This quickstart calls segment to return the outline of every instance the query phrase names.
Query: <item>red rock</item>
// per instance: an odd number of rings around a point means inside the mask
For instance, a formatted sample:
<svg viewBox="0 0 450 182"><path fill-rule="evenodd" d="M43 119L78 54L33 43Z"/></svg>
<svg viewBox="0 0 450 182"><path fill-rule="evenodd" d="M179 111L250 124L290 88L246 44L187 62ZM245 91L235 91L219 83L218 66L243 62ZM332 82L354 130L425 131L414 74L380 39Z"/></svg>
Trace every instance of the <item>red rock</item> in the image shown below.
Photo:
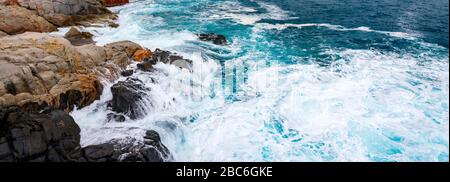
<svg viewBox="0 0 450 182"><path fill-rule="evenodd" d="M150 57L151 55L152 57L152 52L146 49L139 49L141 50L137 50L134 54L132 58L135 61L139 62L146 58Z"/></svg>
<svg viewBox="0 0 450 182"><path fill-rule="evenodd" d="M103 5L107 7L118 6L123 5L129 3L129 0L102 0Z"/></svg>

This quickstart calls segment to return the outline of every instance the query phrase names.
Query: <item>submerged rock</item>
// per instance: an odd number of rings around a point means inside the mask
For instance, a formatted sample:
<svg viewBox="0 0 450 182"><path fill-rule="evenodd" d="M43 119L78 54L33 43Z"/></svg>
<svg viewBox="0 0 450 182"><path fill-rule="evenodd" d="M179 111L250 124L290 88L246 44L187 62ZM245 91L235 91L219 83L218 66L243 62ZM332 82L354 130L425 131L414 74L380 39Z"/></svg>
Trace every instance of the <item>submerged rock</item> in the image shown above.
<svg viewBox="0 0 450 182"><path fill-rule="evenodd" d="M121 115L122 114L109 113L108 115L107 113L107 118L108 122L125 122L126 119L125 116Z"/></svg>
<svg viewBox="0 0 450 182"><path fill-rule="evenodd" d="M196 35L198 36L200 40L205 41L209 41L217 45L226 45L227 41L226 42L226 37L222 35L209 33L204 33Z"/></svg>
<svg viewBox="0 0 450 182"><path fill-rule="evenodd" d="M145 87L141 80L134 78L128 78L124 81L120 81L112 86L111 90L113 97L109 104L112 110L118 113L122 113L128 116L132 119L136 119L141 117L145 114L140 102L143 101L150 89Z"/></svg>

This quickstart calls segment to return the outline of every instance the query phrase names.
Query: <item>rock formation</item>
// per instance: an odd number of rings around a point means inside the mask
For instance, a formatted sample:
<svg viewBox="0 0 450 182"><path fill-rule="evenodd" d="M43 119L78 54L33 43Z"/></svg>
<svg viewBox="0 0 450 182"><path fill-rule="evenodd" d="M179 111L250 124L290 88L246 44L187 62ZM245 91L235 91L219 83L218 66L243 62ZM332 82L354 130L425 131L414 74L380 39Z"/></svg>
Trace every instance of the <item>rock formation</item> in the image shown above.
<svg viewBox="0 0 450 182"><path fill-rule="evenodd" d="M56 30L56 27L74 25L91 26L101 24L113 27L117 27L117 24L113 21L118 17L108 10L105 5L111 6L124 4L126 1L115 1L89 0L15 0L0 0L0 30L8 34L18 34L26 31L41 32L48 32Z"/></svg>
<svg viewBox="0 0 450 182"><path fill-rule="evenodd" d="M111 88L113 98L110 102L110 106L113 111L120 113L124 113L132 119L136 119L141 117L145 115L145 109L141 106L140 102L147 96L147 92L152 91L148 88L144 87L144 84L140 80L133 78L128 78L124 81L121 81L115 84Z"/></svg>
<svg viewBox="0 0 450 182"><path fill-rule="evenodd" d="M0 106L10 106L14 105L31 110L41 110L47 107L69 111L75 106L79 108L88 105L99 98L102 91L101 79L106 79L113 80L120 76L121 71L131 62L129 58L133 55L135 51L143 48L132 42L126 41L109 44L103 47L90 44L81 46L74 46L67 40L62 37L38 33L28 32L23 34L12 36L0 37Z"/></svg>
<svg viewBox="0 0 450 182"><path fill-rule="evenodd" d="M47 32L56 31L56 27L45 19L37 15L36 12L27 9L19 6L0 6L0 30L8 34L15 34L22 33L27 31L40 32Z"/></svg>
<svg viewBox="0 0 450 182"><path fill-rule="evenodd" d="M72 45L78 46L88 44L93 44L95 43L92 38L93 36L91 33L87 32L81 31L74 27L71 27L68 32L63 37L70 41Z"/></svg>
<svg viewBox="0 0 450 182"><path fill-rule="evenodd" d="M147 131L142 141L131 137L120 139L114 139L108 142L102 144L89 146L82 148L80 145L80 129L70 115L61 111L46 110L39 113L29 112L25 112L17 107L8 107L6 108L0 108L0 162L12 162L16 161L29 162L86 162L161 162L173 160L172 156L166 147L162 144L158 132L151 130Z"/></svg>
<svg viewBox="0 0 450 182"><path fill-rule="evenodd" d="M204 33L196 35L198 36L200 40L205 41L209 41L217 45L226 45L227 41L226 42L226 37L222 35L209 33Z"/></svg>

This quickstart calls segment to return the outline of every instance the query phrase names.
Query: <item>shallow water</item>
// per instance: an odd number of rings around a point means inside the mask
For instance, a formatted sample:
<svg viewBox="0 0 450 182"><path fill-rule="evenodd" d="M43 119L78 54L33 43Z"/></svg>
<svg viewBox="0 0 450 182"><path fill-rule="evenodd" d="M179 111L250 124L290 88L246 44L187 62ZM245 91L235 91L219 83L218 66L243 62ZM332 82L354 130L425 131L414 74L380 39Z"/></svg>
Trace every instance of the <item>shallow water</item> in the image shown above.
<svg viewBox="0 0 450 182"><path fill-rule="evenodd" d="M145 118L133 121L128 119L125 123L106 123L106 102L112 98L109 88L113 83L106 82L102 98L89 106L71 113L82 129L82 145L100 143L113 138L129 136L143 136L145 129L154 129L160 133L163 141L172 153L176 161L449 161L449 100L448 1L438 0L423 2L409 1L395 2L379 0L370 2L325 0L315 1L286 0L282 1L256 0L143 0L110 9L119 13L119 28L88 28L96 35L95 39L99 45L121 40L131 40L151 49L160 48L176 52L194 61L194 73L163 64L156 65L157 71L153 73L138 72L134 76L144 81L151 90L148 102L141 103L147 113ZM226 35L229 43L225 46L218 46L197 40L195 33L210 32ZM158 83L152 83L151 78L156 79Z"/></svg>

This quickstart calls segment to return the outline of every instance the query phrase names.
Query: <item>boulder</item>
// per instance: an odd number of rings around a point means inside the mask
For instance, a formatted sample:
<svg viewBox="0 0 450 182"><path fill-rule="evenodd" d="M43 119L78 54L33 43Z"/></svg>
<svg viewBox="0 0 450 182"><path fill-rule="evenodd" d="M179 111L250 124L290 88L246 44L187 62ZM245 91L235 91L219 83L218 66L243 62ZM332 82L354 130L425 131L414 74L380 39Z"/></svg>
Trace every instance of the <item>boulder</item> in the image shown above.
<svg viewBox="0 0 450 182"><path fill-rule="evenodd" d="M226 37L222 35L209 33L203 33L196 36L198 36L200 40L205 41L209 41L213 43L213 44L220 45L225 45L227 44Z"/></svg>
<svg viewBox="0 0 450 182"><path fill-rule="evenodd" d="M141 141L134 138L129 137L122 139L116 139L109 141L114 145L115 151L113 156L117 156L117 161L124 162L161 162L172 161L173 157L170 152L167 148L161 141L157 132L149 129L146 133L155 133L157 136L159 138L154 140L150 143ZM146 136L143 137L148 138L152 136Z"/></svg>
<svg viewBox="0 0 450 182"><path fill-rule="evenodd" d="M184 59L183 57L169 51L159 50L161 49L156 49L152 54L152 56L147 58L143 59L143 61L137 65L139 70L146 71L153 71L153 65L158 64L156 63L161 62L167 64L171 64L176 66L182 69L186 69L191 72L193 71L193 67L192 69L193 64L192 60Z"/></svg>
<svg viewBox="0 0 450 182"><path fill-rule="evenodd" d="M49 108L70 111L75 107L81 108L90 104L99 98L102 92L102 88L101 79L106 79L112 81L119 77L121 72L130 63L129 59L140 46L131 42L124 42L114 43L104 47L98 46L91 44L79 46L74 46L65 38L55 35L28 32L24 34L0 37L0 106L10 106L15 105L31 111L38 111Z"/></svg>
<svg viewBox="0 0 450 182"><path fill-rule="evenodd" d="M24 112L17 107L11 107L7 108L0 108L0 118L1 122L0 129L0 161L52 161L56 162L61 161L82 161L80 148L80 129L71 116L64 112L60 111L49 111L45 113L34 113Z"/></svg>
<svg viewBox="0 0 450 182"><path fill-rule="evenodd" d="M141 62L143 60L152 56L152 52L150 50L144 49L140 49L136 51L135 51L134 55L132 57L134 61Z"/></svg>
<svg viewBox="0 0 450 182"><path fill-rule="evenodd" d="M110 14L112 13L109 10L97 0L66 0L62 1L50 0L17 0L18 4L23 7L34 11L40 16L44 18L48 21L58 26L63 26L74 25L78 21L93 18L97 15Z"/></svg>
<svg viewBox="0 0 450 182"><path fill-rule="evenodd" d="M110 114L107 114L107 121L110 122L125 122L126 119L124 115L112 113L108 113Z"/></svg>
<svg viewBox="0 0 450 182"><path fill-rule="evenodd" d="M134 78L129 77L124 81L120 81L112 86L111 90L113 97L109 104L112 110L118 113L122 113L128 116L132 119L137 119L145 115L145 110L140 102L146 98L147 94L151 90L145 87L141 80Z"/></svg>
<svg viewBox="0 0 450 182"><path fill-rule="evenodd" d="M88 44L93 44L95 43L92 38L93 36L91 33L87 32L80 31L80 30L74 27L71 27L68 32L63 37L70 41L72 45L77 46Z"/></svg>
<svg viewBox="0 0 450 182"><path fill-rule="evenodd" d="M19 6L0 6L0 17L2 17L0 21L0 30L5 33L10 34L19 34L27 31L38 32L47 32L56 31L56 27L50 23L45 19L37 15L35 12Z"/></svg>
<svg viewBox="0 0 450 182"><path fill-rule="evenodd" d="M161 142L159 135L156 131L147 131L143 141L132 137L128 137L120 139L113 139L108 142L96 145L92 145L82 148L80 145L80 129L71 116L65 112L56 110L49 110L42 112L25 112L17 107L0 108L0 162L87 162L159 162L172 161L173 159L169 151ZM150 139L151 142L145 141Z"/></svg>

